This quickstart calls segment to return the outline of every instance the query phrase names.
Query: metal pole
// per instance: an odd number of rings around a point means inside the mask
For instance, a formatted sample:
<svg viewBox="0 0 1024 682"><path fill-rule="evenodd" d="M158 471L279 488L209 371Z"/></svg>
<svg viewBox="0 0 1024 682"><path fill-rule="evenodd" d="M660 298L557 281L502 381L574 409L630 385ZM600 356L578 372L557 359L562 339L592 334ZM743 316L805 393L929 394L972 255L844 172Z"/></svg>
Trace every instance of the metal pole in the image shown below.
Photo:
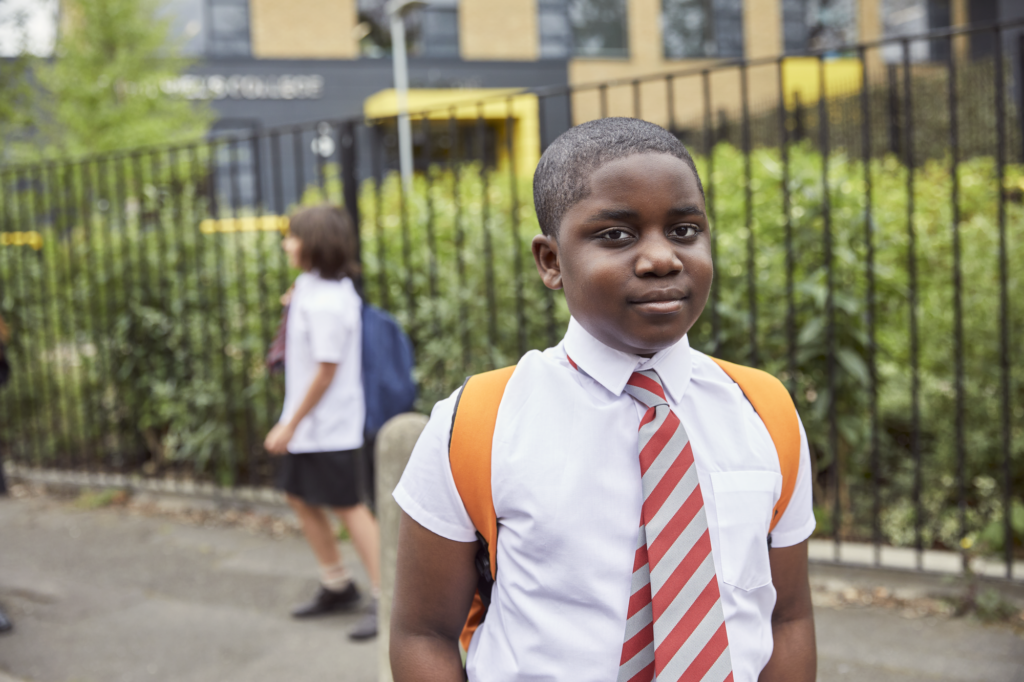
<svg viewBox="0 0 1024 682"><path fill-rule="evenodd" d="M711 99L710 70L703 70L702 77L704 116L704 145L707 164L705 179L706 205L711 227L711 254L713 263L716 256L717 246L717 224L715 206L714 160L714 151L716 143L716 133L713 122ZM718 352L720 339L720 328L718 310L718 287L713 281L710 296L710 305L712 333L712 340L711 344L712 352Z"/></svg>
<svg viewBox="0 0 1024 682"><path fill-rule="evenodd" d="M1013 492L1012 467L1012 407L1011 402L1012 378L1010 322L1009 276L1006 199L1005 182L1007 155L1005 77L1003 61L1003 38L1001 28L997 26L993 29L995 48L995 95L996 123L998 222L999 246L1001 398L1002 406L1001 412L1004 497L1003 501L1004 541L1004 553L1007 580L1013 578L1013 529L1011 519Z"/></svg>
<svg viewBox="0 0 1024 682"><path fill-rule="evenodd" d="M392 46L392 60L398 112L397 122L399 145L400 172L405 193L409 194L412 190L413 156L411 138L411 127L408 114L408 69L404 20L404 13L412 3L400 0L393 0L388 5Z"/></svg>
<svg viewBox="0 0 1024 682"><path fill-rule="evenodd" d="M786 326L787 348L787 388L795 401L797 391L797 341L795 291L795 256L793 244L793 228L790 186L790 175L789 132L787 128L788 116L785 99L784 60L780 58L777 63L778 93L779 141L782 164L782 176L781 183L785 229L786 273L786 295L787 305Z"/></svg>
<svg viewBox="0 0 1024 682"><path fill-rule="evenodd" d="M749 335L749 361L752 367L759 367L759 362L756 273L756 255L753 219L752 160L748 78L747 66L745 62L740 65L741 109L742 120L741 137L742 151L744 158L744 196L745 226L747 230L747 280Z"/></svg>
<svg viewBox="0 0 1024 682"><path fill-rule="evenodd" d="M339 132L342 189L343 193L343 202L352 219L356 236L357 256L361 263L360 215L358 203L359 190L357 170L357 143L355 123L349 121L342 125Z"/></svg>
<svg viewBox="0 0 1024 682"><path fill-rule="evenodd" d="M954 325L955 428L957 495L959 515L959 540L963 551L963 541L967 534L966 468L965 415L965 382L961 245L960 232L960 194L959 171L960 156L957 71L955 45L951 36L948 41L949 48L948 67L948 101L950 126L951 184L951 220L954 266L953 271ZM961 550L962 566L965 573L969 570L969 556Z"/></svg>
<svg viewBox="0 0 1024 682"><path fill-rule="evenodd" d="M881 489L879 453L878 376L877 366L875 278L875 251L873 218L872 153L870 94L865 48L861 47L858 52L862 72L861 109L862 160L864 177L864 235L866 246L866 259L867 301L866 320L868 335L866 351L870 375L870 464L872 487L872 540L874 548L874 562L877 567L881 564L881 529L880 525Z"/></svg>
<svg viewBox="0 0 1024 682"><path fill-rule="evenodd" d="M907 214L906 218L907 236L909 328L910 342L912 430L911 437L911 448L914 471L912 498L915 512L915 523L914 527L916 558L916 569L923 570L923 511L921 498L923 457L921 446L918 309L918 300L915 217L915 194L914 190L915 164L913 144L914 139L910 50L911 46L909 39L902 39L903 59L903 79L905 124L902 131L904 136L903 151L906 167Z"/></svg>
<svg viewBox="0 0 1024 682"><path fill-rule="evenodd" d="M822 164L821 173L824 265L826 277L826 294L825 307L826 329L826 383L828 399L828 447L833 472L832 483L834 487L833 514L834 561L841 562L842 494L842 474L839 458L836 387L835 308L835 297L831 198L829 184L830 131L829 122L829 104L827 98L827 80L824 55L818 57L819 96L818 105L819 122L818 126L819 142Z"/></svg>
<svg viewBox="0 0 1024 682"><path fill-rule="evenodd" d="M1017 76L1016 87L1019 100L1018 107L1018 115L1020 131L1020 146L1021 161L1024 162L1024 31L1018 35L1017 57L1018 56Z"/></svg>

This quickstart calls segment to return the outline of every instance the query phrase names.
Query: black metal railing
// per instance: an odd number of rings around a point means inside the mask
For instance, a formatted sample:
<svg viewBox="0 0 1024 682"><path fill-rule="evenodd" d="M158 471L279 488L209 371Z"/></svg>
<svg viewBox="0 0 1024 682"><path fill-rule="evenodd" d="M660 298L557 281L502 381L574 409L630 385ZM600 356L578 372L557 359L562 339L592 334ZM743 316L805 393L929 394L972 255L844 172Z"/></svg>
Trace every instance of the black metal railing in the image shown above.
<svg viewBox="0 0 1024 682"><path fill-rule="evenodd" d="M1024 541L1023 396L1017 338L1024 324L1017 238L1024 218L1024 135L1021 22L885 40L807 57L737 61L623 81L515 92L412 113L416 168L411 194L399 182L395 116L337 121L214 137L197 143L0 169L0 312L11 326L12 383L0 392L0 455L22 465L211 480L227 485L263 484L271 473L261 442L281 407L282 380L266 371L262 358L281 312L278 298L293 278L278 245L287 214L302 204L326 201L347 205L360 225L365 297L395 313L415 341L423 410L458 387L466 374L513 362L526 350L556 344L569 317L562 297L544 288L532 274L528 238L537 231L529 182L539 151L571 124L606 115L641 116L671 128L694 152L706 189L717 271L711 302L689 338L702 351L771 370L786 382L801 410L813 456L818 531L840 542L865 541L917 548L943 547L964 553L999 553L1010 572Z"/></svg>

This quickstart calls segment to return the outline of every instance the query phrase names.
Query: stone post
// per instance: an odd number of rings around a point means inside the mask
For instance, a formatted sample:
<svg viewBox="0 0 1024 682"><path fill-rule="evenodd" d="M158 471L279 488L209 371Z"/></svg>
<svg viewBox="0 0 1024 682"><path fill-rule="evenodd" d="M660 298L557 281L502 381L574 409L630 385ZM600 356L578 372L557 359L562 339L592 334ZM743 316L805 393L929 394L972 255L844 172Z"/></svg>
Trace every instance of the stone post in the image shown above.
<svg viewBox="0 0 1024 682"><path fill-rule="evenodd" d="M380 529L381 551L381 594L379 607L378 662L378 678L380 682L392 682L389 660L390 615L395 578L400 510L391 495L400 478L417 440L428 420L428 416L417 413L406 413L397 416L386 422L377 435L374 454L376 463L376 507Z"/></svg>

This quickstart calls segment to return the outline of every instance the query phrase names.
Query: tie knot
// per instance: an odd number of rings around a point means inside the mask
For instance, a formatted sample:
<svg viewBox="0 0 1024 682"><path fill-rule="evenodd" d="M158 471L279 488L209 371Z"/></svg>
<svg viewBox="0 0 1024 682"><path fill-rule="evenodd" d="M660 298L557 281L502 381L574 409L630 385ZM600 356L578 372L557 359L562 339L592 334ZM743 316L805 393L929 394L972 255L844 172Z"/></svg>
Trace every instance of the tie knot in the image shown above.
<svg viewBox="0 0 1024 682"><path fill-rule="evenodd" d="M654 369L634 372L625 387L624 391L649 408L668 404L663 385L656 371Z"/></svg>

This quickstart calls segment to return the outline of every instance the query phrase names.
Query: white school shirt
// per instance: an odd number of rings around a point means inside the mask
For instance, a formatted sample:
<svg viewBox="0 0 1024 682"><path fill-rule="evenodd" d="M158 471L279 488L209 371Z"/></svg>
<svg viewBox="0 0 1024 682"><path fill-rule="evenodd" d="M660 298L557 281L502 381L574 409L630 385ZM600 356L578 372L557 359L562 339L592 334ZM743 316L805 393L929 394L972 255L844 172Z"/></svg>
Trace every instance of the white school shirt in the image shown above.
<svg viewBox="0 0 1024 682"><path fill-rule="evenodd" d="M338 367L331 383L320 400L299 423L288 445L288 452L294 454L351 450L362 446L365 416L361 366L361 301L350 278L335 280L324 279L314 272L306 272L297 277L292 294L287 321L285 353L285 399L280 421L287 422L295 413L304 399L321 363L337 363Z"/></svg>
<svg viewBox="0 0 1024 682"><path fill-rule="evenodd" d="M497 578L486 619L472 639L466 668L471 682L535 681L614 682L618 674L642 501L638 448L639 421L646 409L622 390L635 370L657 369L670 403L689 435L705 506L736 682L755 682L773 652L771 617L777 595L771 581L767 541L770 518L782 484L777 452L764 425L737 385L708 357L690 348L686 338L648 360L604 346L573 319L561 344L542 352L533 351L523 356L507 386L499 408L493 443L491 484L498 521ZM437 403L393 496L403 510L428 530L453 541L475 542L475 531L451 476L448 447L456 395ZM793 497L772 534L772 547L788 547L808 538L814 528L808 446L801 423L801 459ZM583 372L568 364L567 353Z"/></svg>

